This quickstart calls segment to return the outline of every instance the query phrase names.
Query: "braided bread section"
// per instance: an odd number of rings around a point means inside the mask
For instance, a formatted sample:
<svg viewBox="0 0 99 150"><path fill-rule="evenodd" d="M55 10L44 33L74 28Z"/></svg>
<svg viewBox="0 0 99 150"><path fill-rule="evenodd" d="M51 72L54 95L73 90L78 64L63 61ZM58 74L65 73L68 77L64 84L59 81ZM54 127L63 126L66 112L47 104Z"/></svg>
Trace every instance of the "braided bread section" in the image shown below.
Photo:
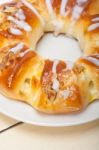
<svg viewBox="0 0 99 150"><path fill-rule="evenodd" d="M23 101L29 104L38 110L47 113L68 113L77 111L81 110L87 105L96 99L99 99L99 34L99 0L19 0L13 0L12 2L0 6L0 92L4 95L12 99ZM63 34L78 40L80 46L83 53L82 57L74 63L64 60L47 60L38 55L35 51L38 40L47 32L53 32L56 36L59 34Z"/></svg>

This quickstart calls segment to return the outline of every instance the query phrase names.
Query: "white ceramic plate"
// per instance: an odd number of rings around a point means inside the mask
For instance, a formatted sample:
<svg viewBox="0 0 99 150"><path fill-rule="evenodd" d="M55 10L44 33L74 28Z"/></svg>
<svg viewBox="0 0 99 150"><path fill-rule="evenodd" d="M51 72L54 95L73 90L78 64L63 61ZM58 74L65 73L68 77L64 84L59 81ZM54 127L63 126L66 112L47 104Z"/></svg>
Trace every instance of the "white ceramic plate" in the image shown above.
<svg viewBox="0 0 99 150"><path fill-rule="evenodd" d="M72 115L49 115L40 113L36 111L31 107L26 104L20 102L14 101L9 100L2 96L0 96L0 112L1 112L8 116L17 120L25 122L30 124L44 126L56 126L54 127L61 126L70 126L77 125L89 122L94 120L99 119L99 102L97 101L89 106L87 109L80 113Z"/></svg>
<svg viewBox="0 0 99 150"><path fill-rule="evenodd" d="M32 124L36 125L45 126L69 126L81 124L89 122L94 120L99 119L99 101L97 101L88 106L86 109L81 112L77 114L67 115L49 115L40 113L36 111L30 106L26 104L21 102L15 101L10 100L5 97L1 95L0 96L0 112L5 114L17 120ZM50 34L43 38L43 42L39 44L38 48L37 48L39 53L43 56L47 58L56 59L62 59L74 61L81 55L78 44L74 40L67 38L62 37L64 36L60 36L56 38L54 37ZM4 0L2 1L4 2ZM0 2L1 4L1 0ZM5 0L6 1L8 0Z"/></svg>

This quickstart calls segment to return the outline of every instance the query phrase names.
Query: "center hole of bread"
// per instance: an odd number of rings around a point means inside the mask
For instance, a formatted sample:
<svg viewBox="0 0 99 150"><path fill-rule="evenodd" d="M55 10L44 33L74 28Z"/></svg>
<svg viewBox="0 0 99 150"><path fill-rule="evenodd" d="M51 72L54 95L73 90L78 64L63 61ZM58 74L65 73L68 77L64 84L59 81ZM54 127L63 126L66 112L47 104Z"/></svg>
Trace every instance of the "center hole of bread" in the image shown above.
<svg viewBox="0 0 99 150"><path fill-rule="evenodd" d="M81 55L82 54L78 43L76 40L65 36L66 35L60 35L56 37L51 33L48 33L44 35L37 45L37 49L39 54L45 58L52 59L58 59L67 60L74 61L78 59Z"/></svg>

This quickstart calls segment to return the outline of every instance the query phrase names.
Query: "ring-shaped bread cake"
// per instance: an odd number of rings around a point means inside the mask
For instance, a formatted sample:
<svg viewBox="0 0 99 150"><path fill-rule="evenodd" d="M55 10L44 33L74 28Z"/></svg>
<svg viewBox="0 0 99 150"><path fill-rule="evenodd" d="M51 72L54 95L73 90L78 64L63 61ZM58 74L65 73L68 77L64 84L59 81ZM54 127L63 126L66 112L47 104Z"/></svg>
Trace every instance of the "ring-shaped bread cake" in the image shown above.
<svg viewBox="0 0 99 150"><path fill-rule="evenodd" d="M68 113L77 111L81 110L91 102L96 99L99 99L99 0L13 0L12 2L4 4L0 6L0 92L9 98L19 100L25 102L29 104L38 110L47 113ZM47 32L54 32L55 35L62 34L75 38L79 43L81 49L83 53L82 57L74 63L68 61L62 60L52 60L46 59L40 56L35 51L38 40Z"/></svg>

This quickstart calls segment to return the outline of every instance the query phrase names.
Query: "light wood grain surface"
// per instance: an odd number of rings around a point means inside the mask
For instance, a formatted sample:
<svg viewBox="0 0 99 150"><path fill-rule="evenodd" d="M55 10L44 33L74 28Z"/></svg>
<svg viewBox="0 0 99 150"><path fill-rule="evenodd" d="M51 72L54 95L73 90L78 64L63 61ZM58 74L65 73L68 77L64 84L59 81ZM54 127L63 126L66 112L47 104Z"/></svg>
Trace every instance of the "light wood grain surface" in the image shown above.
<svg viewBox="0 0 99 150"><path fill-rule="evenodd" d="M0 150L99 150L99 120L83 125L80 126L68 127L57 128L41 127L25 124L22 124L7 131L1 134L0 135ZM14 123L16 123L16 121L4 116L0 114L0 129L2 125L3 127L4 128Z"/></svg>
<svg viewBox="0 0 99 150"><path fill-rule="evenodd" d="M6 116L0 113L0 131L5 129L10 126L16 123L17 122L19 122Z"/></svg>

